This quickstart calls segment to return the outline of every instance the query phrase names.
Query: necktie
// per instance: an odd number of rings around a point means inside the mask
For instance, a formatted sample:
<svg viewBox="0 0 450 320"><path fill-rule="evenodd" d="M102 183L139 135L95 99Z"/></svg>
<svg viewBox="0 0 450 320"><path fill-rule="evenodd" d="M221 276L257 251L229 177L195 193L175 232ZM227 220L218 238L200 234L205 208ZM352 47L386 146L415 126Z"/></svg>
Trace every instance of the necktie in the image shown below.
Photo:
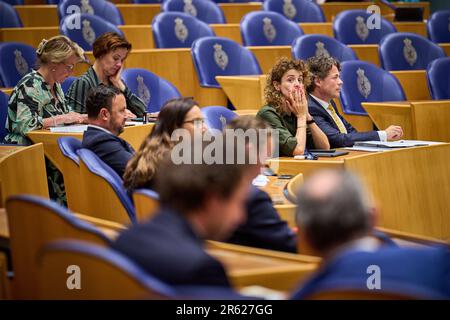
<svg viewBox="0 0 450 320"><path fill-rule="evenodd" d="M329 104L327 110L331 113L332 117L340 132L341 133L347 134L347 131L343 123L338 116L336 112L332 106L333 105Z"/></svg>

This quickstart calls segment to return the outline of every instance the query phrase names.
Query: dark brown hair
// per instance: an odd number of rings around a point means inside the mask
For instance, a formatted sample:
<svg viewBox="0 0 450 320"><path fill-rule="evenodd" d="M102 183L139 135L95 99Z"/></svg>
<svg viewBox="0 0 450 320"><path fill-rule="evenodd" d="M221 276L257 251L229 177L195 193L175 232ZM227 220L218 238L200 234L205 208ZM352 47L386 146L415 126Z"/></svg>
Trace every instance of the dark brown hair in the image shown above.
<svg viewBox="0 0 450 320"><path fill-rule="evenodd" d="M86 108L89 119L96 119L102 108L106 108L111 114L112 110L112 102L114 97L123 93L117 88L113 86L101 85L90 89L86 98Z"/></svg>
<svg viewBox="0 0 450 320"><path fill-rule="evenodd" d="M315 88L314 80L317 79L321 79L321 80L325 79L328 75L333 66L336 66L339 71L341 70L339 61L332 57L328 56L321 55L319 56L315 56L308 59L307 62L308 68L311 74L311 83L306 88L309 93L313 92Z"/></svg>
<svg viewBox="0 0 450 320"><path fill-rule="evenodd" d="M93 44L93 54L96 59L100 58L106 54L116 49L121 48L125 48L128 52L131 51L132 45L125 38L118 34L114 32L106 32L97 38Z"/></svg>

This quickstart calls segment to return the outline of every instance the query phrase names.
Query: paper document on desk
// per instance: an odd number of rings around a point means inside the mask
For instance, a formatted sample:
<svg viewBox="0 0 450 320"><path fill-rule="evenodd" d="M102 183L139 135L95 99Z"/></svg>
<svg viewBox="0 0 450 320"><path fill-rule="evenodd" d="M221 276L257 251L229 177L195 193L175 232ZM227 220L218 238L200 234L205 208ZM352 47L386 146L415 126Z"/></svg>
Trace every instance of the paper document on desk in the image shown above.
<svg viewBox="0 0 450 320"><path fill-rule="evenodd" d="M71 126L66 126L54 127L50 127L50 131L56 133L82 133L87 130L87 125L73 125Z"/></svg>
<svg viewBox="0 0 450 320"><path fill-rule="evenodd" d="M421 146L427 146L433 144L439 144L439 142L424 141L416 140L401 140L397 141L389 141L385 142L377 141L365 141L355 142L354 146L359 147L364 147L381 148L385 149L396 148L403 148Z"/></svg>

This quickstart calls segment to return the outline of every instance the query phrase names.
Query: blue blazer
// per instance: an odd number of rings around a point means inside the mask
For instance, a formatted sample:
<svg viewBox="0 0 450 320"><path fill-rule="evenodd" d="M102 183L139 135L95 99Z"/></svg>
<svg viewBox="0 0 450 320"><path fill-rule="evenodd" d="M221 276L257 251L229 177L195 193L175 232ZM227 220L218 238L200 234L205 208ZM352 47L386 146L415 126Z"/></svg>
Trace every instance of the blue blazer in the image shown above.
<svg viewBox="0 0 450 320"><path fill-rule="evenodd" d="M321 130L327 135L331 148L348 147L353 146L356 141L380 141L379 136L377 131L357 132L357 130L338 113L336 106L333 101L331 103L337 114L342 121L347 130L347 134L340 133L340 132L332 117L328 113L320 104L320 103L309 94L308 95L308 107L310 115L312 116Z"/></svg>
<svg viewBox="0 0 450 320"><path fill-rule="evenodd" d="M93 152L104 162L108 165L122 178L127 163L134 154L134 150L129 143L117 136L105 132L99 129L91 127L87 127L89 128L84 132L82 144L82 148L87 148Z"/></svg>
<svg viewBox="0 0 450 320"><path fill-rule="evenodd" d="M112 248L127 256L151 274L165 282L174 285L209 285L231 287L224 269L220 262L206 253L203 247L203 242L195 233L191 226L182 215L168 208L162 208L154 218L142 224L134 225L122 233L112 245Z"/></svg>
<svg viewBox="0 0 450 320"><path fill-rule="evenodd" d="M447 248L442 247L428 248L412 248L389 246L383 246L373 252L351 249L345 251L331 261L320 270L297 291L291 298L296 299L302 299L307 298L316 293L329 290L333 291L337 290L378 291L377 289L369 290L367 286L368 278L375 274L373 270L368 271L368 267L374 265L379 267L380 283L381 288L379 292L401 295L407 297L423 299L450 299L450 253Z"/></svg>
<svg viewBox="0 0 450 320"><path fill-rule="evenodd" d="M296 235L289 227L285 221L281 220L273 205L272 201L267 193L253 186L249 199L246 206L247 215L247 219L245 223L239 227L226 242L242 245L256 247L266 249L297 253L296 242Z"/></svg>

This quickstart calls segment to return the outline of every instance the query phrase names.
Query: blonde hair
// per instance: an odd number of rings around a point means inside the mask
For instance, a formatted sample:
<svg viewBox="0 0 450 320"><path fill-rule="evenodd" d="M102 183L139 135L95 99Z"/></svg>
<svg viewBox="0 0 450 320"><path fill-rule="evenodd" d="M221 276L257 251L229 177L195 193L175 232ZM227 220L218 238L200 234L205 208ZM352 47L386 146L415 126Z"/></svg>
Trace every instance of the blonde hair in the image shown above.
<svg viewBox="0 0 450 320"><path fill-rule="evenodd" d="M298 71L302 75L304 87L307 88L310 83L310 73L306 64L301 60L293 60L282 56L271 69L267 78L266 86L264 92L266 103L274 107L278 112L282 111L284 98L283 94L275 88L274 82L281 84L281 80L284 74L290 70L294 69Z"/></svg>
<svg viewBox="0 0 450 320"><path fill-rule="evenodd" d="M85 60L84 55L84 50L76 43L72 41L66 36L59 35L48 39L43 39L40 43L36 51L37 56L38 60L38 65L44 64L55 63L60 63L73 55L77 56L81 61Z"/></svg>

